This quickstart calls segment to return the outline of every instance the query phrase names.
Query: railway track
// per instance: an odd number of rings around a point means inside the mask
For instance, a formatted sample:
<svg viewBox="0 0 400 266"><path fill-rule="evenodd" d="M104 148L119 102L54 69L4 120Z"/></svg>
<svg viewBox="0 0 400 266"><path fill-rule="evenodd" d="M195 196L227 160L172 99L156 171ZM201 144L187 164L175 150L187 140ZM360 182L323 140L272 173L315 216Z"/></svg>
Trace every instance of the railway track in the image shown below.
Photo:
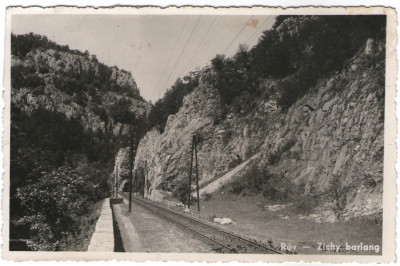
<svg viewBox="0 0 400 266"><path fill-rule="evenodd" d="M147 200L135 197L132 197L132 201L154 213L164 219L174 223L204 240L212 245L215 252L226 253L239 253L262 254L280 254L282 253L261 243L256 242L233 233L229 232L188 215L183 214ZM127 194L120 193L123 197L128 198Z"/></svg>

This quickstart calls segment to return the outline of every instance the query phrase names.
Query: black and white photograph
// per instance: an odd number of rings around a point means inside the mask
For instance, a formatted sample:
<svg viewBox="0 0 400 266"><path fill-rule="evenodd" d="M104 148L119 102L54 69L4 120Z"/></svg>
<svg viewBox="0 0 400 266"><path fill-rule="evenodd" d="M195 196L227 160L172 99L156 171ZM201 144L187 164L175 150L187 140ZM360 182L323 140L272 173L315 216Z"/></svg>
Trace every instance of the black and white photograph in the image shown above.
<svg viewBox="0 0 400 266"><path fill-rule="evenodd" d="M95 12L57 12L53 11L36 9L9 13L9 86L9 103L5 102L9 115L9 168L5 177L8 205L6 225L8 239L2 239L8 254L38 254L43 251L71 252L121 255L152 254L205 254L227 256L237 254L261 255L280 261L296 261L300 255L318 255L332 257L351 256L351 262L361 258L376 262L384 255L394 257L394 239L395 183L394 157L389 158L388 152L394 152L395 128L394 115L394 87L388 85L388 55L394 48L388 44L389 9L328 12L282 12L247 8L244 12L214 9L206 11L149 8L147 12Z"/></svg>

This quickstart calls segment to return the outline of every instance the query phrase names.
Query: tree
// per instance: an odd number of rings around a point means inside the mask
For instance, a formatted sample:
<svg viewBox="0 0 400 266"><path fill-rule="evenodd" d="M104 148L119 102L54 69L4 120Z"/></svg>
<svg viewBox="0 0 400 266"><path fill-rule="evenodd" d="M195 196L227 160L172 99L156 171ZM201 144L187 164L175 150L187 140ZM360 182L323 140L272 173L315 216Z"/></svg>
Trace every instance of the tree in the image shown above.
<svg viewBox="0 0 400 266"><path fill-rule="evenodd" d="M25 215L17 223L30 227L30 240L27 244L34 250L60 250L63 246L68 234L75 234L80 220L79 217L89 213L90 198L87 196L91 189L85 181L84 183L84 178L68 167L60 167L56 172L46 173L40 178L38 183L23 187L17 190L17 196L21 203Z"/></svg>
<svg viewBox="0 0 400 266"><path fill-rule="evenodd" d="M113 119L118 122L125 124L134 124L137 122L135 114L130 110L131 102L131 101L123 97L110 106L110 114Z"/></svg>
<svg viewBox="0 0 400 266"><path fill-rule="evenodd" d="M332 210L334 213L338 221L342 221L342 216L345 209L347 203L346 194L347 190L342 187L340 183L340 177L338 174L334 174L330 184L330 194L334 200L334 202L332 206Z"/></svg>

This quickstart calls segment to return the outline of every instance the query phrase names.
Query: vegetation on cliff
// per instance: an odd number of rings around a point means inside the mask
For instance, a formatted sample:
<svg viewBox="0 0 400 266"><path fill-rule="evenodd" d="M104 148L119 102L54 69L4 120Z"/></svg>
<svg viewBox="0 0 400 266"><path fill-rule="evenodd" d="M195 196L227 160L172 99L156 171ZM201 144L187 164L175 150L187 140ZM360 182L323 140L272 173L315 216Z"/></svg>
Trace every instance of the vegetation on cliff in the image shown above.
<svg viewBox="0 0 400 266"><path fill-rule="evenodd" d="M173 86L167 90L165 94L161 99L156 102L150 112L148 120L148 130L156 126L161 132L165 130L164 129L169 115L176 113L182 105L183 101L183 97L194 90L198 86L199 82L199 78L201 73L199 71L195 71L186 76L182 79L178 78Z"/></svg>
<svg viewBox="0 0 400 266"><path fill-rule="evenodd" d="M381 40L385 38L386 16L278 16L272 28L264 32L255 46L249 49L244 45L240 45L236 54L229 59L224 55L217 55L212 59L208 68L203 69L203 71L212 71L216 74L213 82L221 98L223 112L247 113L254 108L254 98L272 99L276 100L281 110L285 111L309 90L315 86L318 80L335 72L363 46L368 38ZM192 74L183 78L188 80L184 85L180 79L166 92L163 98L156 102L151 114L150 127L158 125L163 129L169 115L177 112L182 105L182 97L191 92L197 84L199 75ZM276 82L276 86L270 87L264 87L265 80L272 80Z"/></svg>
<svg viewBox="0 0 400 266"><path fill-rule="evenodd" d="M68 250L81 232L81 227L85 216L89 215L95 203L109 195L109 175L113 151L109 136L102 134L92 134L85 131L76 119L68 119L62 114L39 109L28 115L14 106L11 113L11 141L10 184L10 239L29 239L28 246L34 250Z"/></svg>
<svg viewBox="0 0 400 266"><path fill-rule="evenodd" d="M127 145L127 132L122 130L124 126L139 128L141 115L146 116L146 110L142 111L137 108L148 105L142 98L130 73L115 67L109 67L99 62L94 55L76 50L70 50L68 46L61 46L47 39L47 37L30 33L25 35L11 35L12 64L11 71L11 127L10 182L10 239L26 239L29 250L82 250L87 241L89 228L95 225L96 217L91 214L96 207L96 203L110 195L110 175L112 171L114 155L119 148Z"/></svg>
<svg viewBox="0 0 400 266"><path fill-rule="evenodd" d="M277 18L274 26L263 34L257 45L250 49L240 45L238 53L231 58L219 54L200 72L199 85L184 97L178 111L170 112L166 101L160 100L160 110L164 110L166 125L164 132L149 131L139 146L136 166L147 164L149 172L145 195L155 201L174 196L182 201L187 194L189 169L187 161L193 134L199 138L198 152L200 193L204 198L217 197L220 193L243 197L258 196L270 203L289 204L307 216L322 210L327 214L325 218L330 221L349 219L361 216L379 217L382 213L383 147L384 98L385 94L385 16L285 16Z"/></svg>

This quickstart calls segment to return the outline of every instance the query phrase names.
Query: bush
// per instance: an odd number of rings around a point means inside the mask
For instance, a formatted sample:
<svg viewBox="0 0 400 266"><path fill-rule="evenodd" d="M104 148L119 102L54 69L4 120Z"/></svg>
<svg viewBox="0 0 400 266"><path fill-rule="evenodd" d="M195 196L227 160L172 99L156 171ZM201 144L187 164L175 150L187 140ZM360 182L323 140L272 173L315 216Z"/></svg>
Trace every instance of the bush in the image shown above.
<svg viewBox="0 0 400 266"><path fill-rule="evenodd" d="M243 192L246 187L246 184L244 184L243 180L234 180L230 185L230 192L234 194L239 195Z"/></svg>
<svg viewBox="0 0 400 266"><path fill-rule="evenodd" d="M311 195L304 195L306 196L302 196L297 199L294 206L293 206L296 212L303 214L311 214L314 209L316 205L317 207L317 202L315 198Z"/></svg>
<svg viewBox="0 0 400 266"><path fill-rule="evenodd" d="M121 98L116 102L110 106L110 114L113 119L117 122L119 122L125 124L133 124L137 121L136 120L135 114L131 111L130 112L131 101L125 98Z"/></svg>
<svg viewBox="0 0 400 266"><path fill-rule="evenodd" d="M212 194L210 193L206 193L208 192L202 194L203 198L204 201L208 201L212 199Z"/></svg>
<svg viewBox="0 0 400 266"><path fill-rule="evenodd" d="M280 97L278 103L283 110L287 110L294 102L305 94L322 77L330 74L337 70L363 46L368 38L385 39L386 16L279 16L273 28L265 32L256 46L251 51L254 69L258 76L281 80L279 84Z"/></svg>
<svg viewBox="0 0 400 266"><path fill-rule="evenodd" d="M158 125L161 132L163 132L169 115L174 114L179 110L182 105L183 100L184 96L191 92L198 86L199 82L200 72L192 72L186 76L182 79L178 78L172 87L167 90L163 98L162 98L156 102L150 112L148 120L148 128L152 128Z"/></svg>
<svg viewBox="0 0 400 266"><path fill-rule="evenodd" d="M266 198L270 200L279 200L284 201L291 200L295 195L296 190L293 184L289 180L282 176L269 173L266 168L258 168L257 166L253 166L249 171L239 178L233 181L227 185L227 190L232 194L245 196L250 195L257 195L261 194Z"/></svg>
<svg viewBox="0 0 400 266"><path fill-rule="evenodd" d="M37 250L56 250L67 249L71 238L80 231L81 226L80 222L83 217L90 212L91 204L109 195L109 186L108 179L110 170L108 163L112 157L112 143L109 142L110 136L103 134L93 134L85 131L77 120L66 118L64 114L55 113L42 109L35 110L28 115L12 104L11 109L11 136L10 167L10 238L31 239L30 248Z"/></svg>
<svg viewBox="0 0 400 266"><path fill-rule="evenodd" d="M70 50L68 45L63 46L59 45L54 42L50 41L46 36L42 36L38 34L32 33L20 35L11 34L11 54L21 57L25 57L29 52L39 48L42 49L52 49L57 50L63 52L69 52L75 54L82 55L86 54L77 50Z"/></svg>
<svg viewBox="0 0 400 266"><path fill-rule="evenodd" d="M41 67L40 65L38 72L41 74L45 74L49 72L49 68L46 66L42 65Z"/></svg>
<svg viewBox="0 0 400 266"><path fill-rule="evenodd" d="M274 153L270 154L269 158L268 159L268 163L271 165L275 165L280 161L282 154L283 154L288 151L294 146L296 142L295 139L290 139L283 145Z"/></svg>
<svg viewBox="0 0 400 266"><path fill-rule="evenodd" d="M173 196L177 198L178 198L178 200L184 204L187 204L188 202L189 189L189 185L183 182L182 181L173 191Z"/></svg>
<svg viewBox="0 0 400 266"><path fill-rule="evenodd" d="M107 113L105 108L101 106L93 106L91 109L93 113L94 113L103 121L107 121L108 119Z"/></svg>
<svg viewBox="0 0 400 266"><path fill-rule="evenodd" d="M65 238L71 234L76 234L79 227L80 217L88 213L93 203L88 196L92 188L85 182L83 177L79 175L70 168L66 167L60 167L57 171L45 174L40 179L38 183L20 188L16 194L21 203L21 207L25 209L25 215L17 222L30 228L30 240L27 245L34 250L60 250L64 245Z"/></svg>
<svg viewBox="0 0 400 266"><path fill-rule="evenodd" d="M30 88L34 88L39 86L43 86L46 84L45 83L42 78L39 77L36 72L36 68L33 66L16 65L11 67L11 87L14 89L18 89L23 87Z"/></svg>

